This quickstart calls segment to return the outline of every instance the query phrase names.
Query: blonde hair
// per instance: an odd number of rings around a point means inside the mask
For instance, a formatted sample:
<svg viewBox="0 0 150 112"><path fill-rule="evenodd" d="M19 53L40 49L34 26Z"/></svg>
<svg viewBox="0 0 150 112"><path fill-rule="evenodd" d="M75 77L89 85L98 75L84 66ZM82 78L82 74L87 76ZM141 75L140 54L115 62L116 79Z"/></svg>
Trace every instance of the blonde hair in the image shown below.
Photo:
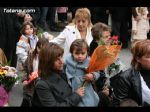
<svg viewBox="0 0 150 112"><path fill-rule="evenodd" d="M7 63L7 59L5 55L5 54L1 48L0 49L0 65L6 65Z"/></svg>
<svg viewBox="0 0 150 112"><path fill-rule="evenodd" d="M137 10L138 15L143 15L145 12L146 7L137 7L136 12Z"/></svg>
<svg viewBox="0 0 150 112"><path fill-rule="evenodd" d="M136 69L136 70L140 70L141 69L141 65L137 60L137 58L142 58L142 56L149 55L150 53L150 40L146 39L148 40L137 41L132 48L131 51L133 55L133 58L131 62L132 67Z"/></svg>
<svg viewBox="0 0 150 112"><path fill-rule="evenodd" d="M82 17L88 20L89 22L89 23L88 27L92 27L93 25L91 21L91 14L89 9L87 8L79 8L78 10L77 8L75 15L74 19L73 19L71 24L70 25L76 24L76 20L80 17Z"/></svg>

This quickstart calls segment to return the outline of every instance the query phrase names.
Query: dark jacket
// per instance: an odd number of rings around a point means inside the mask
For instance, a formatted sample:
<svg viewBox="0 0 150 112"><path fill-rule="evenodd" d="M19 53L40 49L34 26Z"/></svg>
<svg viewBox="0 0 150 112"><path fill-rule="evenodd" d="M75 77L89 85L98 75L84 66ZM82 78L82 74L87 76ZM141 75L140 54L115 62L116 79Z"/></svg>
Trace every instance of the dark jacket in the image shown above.
<svg viewBox="0 0 150 112"><path fill-rule="evenodd" d="M33 97L33 106L38 106L55 107L60 107L67 106L67 107L71 106L75 106L81 101L81 97L76 93L73 93L71 88L67 82L66 80L66 76L63 72L62 74L51 73L47 79L48 80L42 79L42 78L37 81L35 87L35 91Z"/></svg>
<svg viewBox="0 0 150 112"><path fill-rule="evenodd" d="M90 43L89 56L93 56L92 55L94 51L98 46L98 43L94 40L93 39L91 43Z"/></svg>
<svg viewBox="0 0 150 112"><path fill-rule="evenodd" d="M142 97L141 86L141 82L140 78L139 71L129 68L131 69L129 69L121 74L117 76L119 77L116 80L116 86L112 87L114 88L115 99L114 97L114 103L115 105L119 105L120 101L121 101L127 98L131 98L132 99L138 103L138 105L142 105Z"/></svg>

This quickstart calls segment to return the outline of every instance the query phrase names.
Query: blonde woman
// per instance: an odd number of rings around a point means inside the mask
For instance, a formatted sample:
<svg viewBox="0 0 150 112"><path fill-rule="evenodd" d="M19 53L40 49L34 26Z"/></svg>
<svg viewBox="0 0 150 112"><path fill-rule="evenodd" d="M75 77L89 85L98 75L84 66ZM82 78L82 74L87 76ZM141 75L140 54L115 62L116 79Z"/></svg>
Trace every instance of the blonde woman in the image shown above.
<svg viewBox="0 0 150 112"><path fill-rule="evenodd" d="M91 30L92 25L91 20L91 14L89 10L90 9L84 8L80 8L76 10L75 17L72 22L72 23L67 26L66 27L57 37L52 40L51 41L51 42L55 42L56 43L64 48L64 59L69 53L70 46L74 40L79 39L84 39L88 44L89 46L91 42L93 38L92 39Z"/></svg>
<svg viewBox="0 0 150 112"><path fill-rule="evenodd" d="M147 33L148 33L150 28L149 25L149 21L147 16L148 14L148 8L146 7L136 7L135 10L137 14L138 18L138 19L132 16L132 41L135 42L139 40L143 40L147 39Z"/></svg>

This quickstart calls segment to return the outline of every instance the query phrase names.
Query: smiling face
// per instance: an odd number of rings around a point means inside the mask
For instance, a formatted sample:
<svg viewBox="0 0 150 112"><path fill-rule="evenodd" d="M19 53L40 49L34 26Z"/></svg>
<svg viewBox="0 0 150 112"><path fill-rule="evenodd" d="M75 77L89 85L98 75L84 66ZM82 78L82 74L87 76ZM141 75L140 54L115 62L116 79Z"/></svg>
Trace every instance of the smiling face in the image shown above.
<svg viewBox="0 0 150 112"><path fill-rule="evenodd" d="M109 39L111 35L109 31L104 31L102 34L102 38L101 39L107 44L109 44Z"/></svg>

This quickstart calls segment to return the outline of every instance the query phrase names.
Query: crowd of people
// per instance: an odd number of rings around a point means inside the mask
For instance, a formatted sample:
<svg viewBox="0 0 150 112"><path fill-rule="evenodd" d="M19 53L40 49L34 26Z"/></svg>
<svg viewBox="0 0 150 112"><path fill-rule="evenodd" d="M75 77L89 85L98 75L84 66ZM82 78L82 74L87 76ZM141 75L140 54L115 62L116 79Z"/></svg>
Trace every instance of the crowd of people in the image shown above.
<svg viewBox="0 0 150 112"><path fill-rule="evenodd" d="M16 67L18 74L23 73L22 82L24 86L24 97L21 106L26 106L67 107L92 107L105 106L109 107L128 106L136 106L141 107L146 106L150 106L150 83L149 79L150 69L150 55L149 24L149 7L87 7L89 8L81 7L30 7L35 10L35 13L27 13L23 12L15 13L4 13L3 8L0 8L0 23L4 24L0 28L0 32L2 40L2 43L0 47L4 52L7 59L12 61L11 65ZM123 49L129 47L129 41L131 41L131 51L132 55L131 68L127 70L124 64L120 60L117 53L112 63L102 69L96 70L92 72L88 72L88 66L98 47L105 46L107 51L110 46L117 45ZM56 37L49 33L51 31L58 31L61 33ZM58 25L56 22L56 18L63 23L63 27ZM38 32L38 28L40 28L44 31L39 35ZM110 55L112 54L103 50L101 55L108 53ZM29 7L17 7L21 9L28 9ZM109 40L115 35L115 41ZM109 73L107 72L112 72L111 77L107 77ZM115 65L113 72L109 70ZM3 62L0 59L0 61L3 66Z"/></svg>

